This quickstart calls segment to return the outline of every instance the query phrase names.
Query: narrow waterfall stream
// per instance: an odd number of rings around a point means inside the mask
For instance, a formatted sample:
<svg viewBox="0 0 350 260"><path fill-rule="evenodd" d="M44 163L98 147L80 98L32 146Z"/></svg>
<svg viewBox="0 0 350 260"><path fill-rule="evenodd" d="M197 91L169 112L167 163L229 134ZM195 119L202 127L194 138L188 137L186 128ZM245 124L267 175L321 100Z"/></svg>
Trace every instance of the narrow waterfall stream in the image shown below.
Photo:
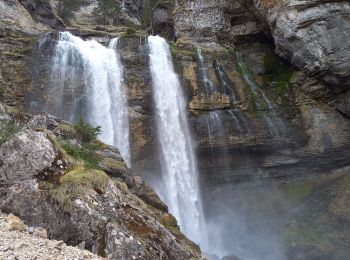
<svg viewBox="0 0 350 260"><path fill-rule="evenodd" d="M162 38L158 36L150 36L148 39L150 51L150 62L153 85L153 95L155 104L157 120L158 136L160 145L162 170L166 180L163 184L164 186L164 191L160 192L170 208L171 213L175 215L183 232L191 239L200 244L202 240L201 232L203 228L201 224L202 218L202 213L198 180L198 175L195 154L192 146L192 142L188 124L186 106L185 100L178 77L174 70L171 54L167 42Z"/></svg>
<svg viewBox="0 0 350 260"><path fill-rule="evenodd" d="M40 102L32 102L32 107L28 110L37 111L44 111L71 122L76 122L81 116L94 126L101 126L103 131L100 137L102 141L115 146L119 149L126 163L130 166L129 131L127 98L122 89L123 77L123 68L117 51L118 39L111 39L108 48L93 40L86 41L67 32L60 32L58 41L54 49L50 82L47 87L47 94L46 102L40 104Z"/></svg>
<svg viewBox="0 0 350 260"><path fill-rule="evenodd" d="M264 113L263 116L267 125L272 136L279 138L286 133L287 128L285 124L276 111L275 106L270 100L265 93L260 87L255 80L251 72L247 66L244 62L243 57L241 52L237 51L235 52L236 64L237 70L240 72L242 79L245 83L250 89L255 97L255 105L257 110L261 111L265 111L268 113Z"/></svg>

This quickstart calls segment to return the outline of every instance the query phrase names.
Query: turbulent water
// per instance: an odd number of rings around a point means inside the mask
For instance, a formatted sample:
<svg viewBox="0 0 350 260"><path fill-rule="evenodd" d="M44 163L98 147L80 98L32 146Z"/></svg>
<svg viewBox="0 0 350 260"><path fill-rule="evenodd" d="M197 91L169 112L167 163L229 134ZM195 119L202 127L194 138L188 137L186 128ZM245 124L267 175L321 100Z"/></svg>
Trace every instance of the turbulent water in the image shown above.
<svg viewBox="0 0 350 260"><path fill-rule="evenodd" d="M168 45L163 38L156 36L150 36L148 39L150 51L150 62L153 85L153 93L156 110L158 134L161 152L161 156L162 169L165 175L164 190L160 192L163 196L169 207L171 212L175 215L183 232L191 239L200 243L202 239L201 230L202 230L201 223L202 214L198 181L198 176L195 156L186 115L186 105L184 97L178 77L174 71L172 60Z"/></svg>
<svg viewBox="0 0 350 260"><path fill-rule="evenodd" d="M117 49L118 39L112 39L107 48L94 40L85 41L80 38L75 36L68 32L62 32L55 47L52 61L51 82L47 91L47 101L43 104L39 105L39 110L45 111L72 122L76 121L81 117L85 118L88 122L95 126L101 126L103 131L100 137L103 141L118 148L126 162L130 166L129 132L128 115L127 98L122 89L123 77L123 68L119 58Z"/></svg>

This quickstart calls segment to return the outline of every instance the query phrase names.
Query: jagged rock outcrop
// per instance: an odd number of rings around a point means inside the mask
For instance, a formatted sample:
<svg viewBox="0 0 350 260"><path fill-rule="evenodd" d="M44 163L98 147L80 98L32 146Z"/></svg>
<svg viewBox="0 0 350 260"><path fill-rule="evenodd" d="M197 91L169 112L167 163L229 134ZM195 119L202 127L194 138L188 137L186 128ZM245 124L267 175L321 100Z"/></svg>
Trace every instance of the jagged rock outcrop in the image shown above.
<svg viewBox="0 0 350 260"><path fill-rule="evenodd" d="M36 22L28 11L19 1L15 0L7 0L9 1L2 0L0 3L0 24L2 30L6 28L13 30L21 31L26 33L35 34L42 32L48 31L50 29L44 24Z"/></svg>
<svg viewBox="0 0 350 260"><path fill-rule="evenodd" d="M291 0L287 1L279 1L275 4L268 4L267 1L254 1L259 13L269 25L276 47L276 51L279 55L298 67L314 75L320 75L336 92L345 87L349 87L350 77L350 47L348 43L350 36L350 22L348 18L350 11L350 4L346 1L330 1L316 0L298 1Z"/></svg>
<svg viewBox="0 0 350 260"><path fill-rule="evenodd" d="M197 246L184 237L177 226L166 221L168 217L167 208L152 189L139 177L133 175L127 168L118 151L97 141L93 144L95 156L78 143L74 136L74 130L66 123L48 115L41 114L25 119L25 128L9 136L7 141L0 147L1 160L0 207L2 211L15 214L20 217L29 225L46 228L50 239L62 240L71 245L80 245L96 254L112 259L200 259L200 253ZM100 166L91 166L96 159L100 162Z"/></svg>
<svg viewBox="0 0 350 260"><path fill-rule="evenodd" d="M48 26L52 28L59 29L64 27L65 25L61 18L57 16L57 15L53 9L52 3L50 1L40 0L19 0L19 1L23 6L30 14L34 20Z"/></svg>
<svg viewBox="0 0 350 260"><path fill-rule="evenodd" d="M221 0L219 1L177 1L178 3L174 11L175 34L177 39L181 41L188 41L196 43L204 47L206 46L216 50L221 47L217 44L230 42L231 43L244 39L248 35L254 35L260 33L262 27L261 23L258 23L251 10L249 5L250 1L233 1Z"/></svg>
<svg viewBox="0 0 350 260"><path fill-rule="evenodd" d="M52 165L56 156L52 143L49 141L44 133L36 132L30 129L25 129L16 135L16 137L3 144L1 148L1 153L0 157L1 163L0 183L4 183L7 185L11 185L20 180L28 180L33 179L38 172Z"/></svg>

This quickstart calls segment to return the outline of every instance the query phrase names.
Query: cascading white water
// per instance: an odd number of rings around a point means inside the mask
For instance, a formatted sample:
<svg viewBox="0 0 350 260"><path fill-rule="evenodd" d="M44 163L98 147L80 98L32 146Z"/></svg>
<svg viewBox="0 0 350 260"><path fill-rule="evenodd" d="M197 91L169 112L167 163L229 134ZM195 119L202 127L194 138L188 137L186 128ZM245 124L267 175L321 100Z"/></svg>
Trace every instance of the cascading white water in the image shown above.
<svg viewBox="0 0 350 260"><path fill-rule="evenodd" d="M157 116L157 120L158 136L160 145L162 169L166 175L164 179L165 191L162 195L170 208L171 213L175 215L183 232L191 239L200 244L202 240L201 233L203 229L201 224L202 214L198 177L195 155L193 149L187 118L186 105L184 97L178 77L174 71L171 54L167 42L162 38L158 36L150 36L148 39L150 51L150 62L153 85L153 93Z"/></svg>
<svg viewBox="0 0 350 260"><path fill-rule="evenodd" d="M111 40L108 48L93 40L85 41L80 38L75 36L68 32L63 32L59 34L59 39L55 49L53 60L52 79L53 85L49 93L49 101L44 109L45 111L52 112L52 104L59 109L64 107L65 112L59 111L53 111L54 114L68 120L73 121L77 120L77 117L82 116L90 123L95 126L101 126L103 132L99 138L105 142L118 148L127 164L130 166L128 109L127 106L127 98L122 89L123 77L123 68L117 50L118 39ZM67 95L72 102L67 102Z"/></svg>

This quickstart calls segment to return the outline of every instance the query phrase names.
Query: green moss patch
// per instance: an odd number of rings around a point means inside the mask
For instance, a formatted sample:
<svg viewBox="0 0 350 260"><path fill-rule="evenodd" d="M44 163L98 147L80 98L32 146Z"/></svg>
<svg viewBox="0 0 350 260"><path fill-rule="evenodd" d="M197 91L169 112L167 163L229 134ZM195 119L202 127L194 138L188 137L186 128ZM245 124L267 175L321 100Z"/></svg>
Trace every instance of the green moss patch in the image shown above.
<svg viewBox="0 0 350 260"><path fill-rule="evenodd" d="M52 199L58 202L59 205L65 210L69 210L72 204L75 199L83 197L89 194L93 190L98 193L104 193L108 183L109 178L104 172L99 170L82 167L78 167L72 169L60 178L58 186L48 190Z"/></svg>
<svg viewBox="0 0 350 260"><path fill-rule="evenodd" d="M265 83L268 85L273 86L275 95L280 96L284 94L287 90L288 89L290 84L290 80L293 74L293 72L289 66L284 62L275 54L272 51L267 53L264 57L264 64L266 71L264 77Z"/></svg>
<svg viewBox="0 0 350 260"><path fill-rule="evenodd" d="M122 163L124 162L109 158L106 158L101 161L101 165L103 165L114 171L122 171L126 169L125 163Z"/></svg>
<svg viewBox="0 0 350 260"><path fill-rule="evenodd" d="M13 121L0 120L0 126L1 124L0 131L0 145L4 143L21 130L21 127Z"/></svg>
<svg viewBox="0 0 350 260"><path fill-rule="evenodd" d="M235 54L235 62L236 70L240 76L241 79L245 86L244 90L246 93L249 100L250 107L253 109L250 109L254 111L263 110L268 110L268 105L264 99L263 99L259 84L256 82L253 70L244 62L242 58L241 54L238 50L234 52ZM257 86L257 90L253 92L253 88L252 84L253 85ZM231 51L229 50L229 52L233 52Z"/></svg>
<svg viewBox="0 0 350 260"><path fill-rule="evenodd" d="M72 144L66 141L60 141L60 144L67 154L77 159L81 160L85 163L87 168L92 168L99 169L98 165L101 159L97 156L95 152L88 146L84 146L80 147Z"/></svg>

